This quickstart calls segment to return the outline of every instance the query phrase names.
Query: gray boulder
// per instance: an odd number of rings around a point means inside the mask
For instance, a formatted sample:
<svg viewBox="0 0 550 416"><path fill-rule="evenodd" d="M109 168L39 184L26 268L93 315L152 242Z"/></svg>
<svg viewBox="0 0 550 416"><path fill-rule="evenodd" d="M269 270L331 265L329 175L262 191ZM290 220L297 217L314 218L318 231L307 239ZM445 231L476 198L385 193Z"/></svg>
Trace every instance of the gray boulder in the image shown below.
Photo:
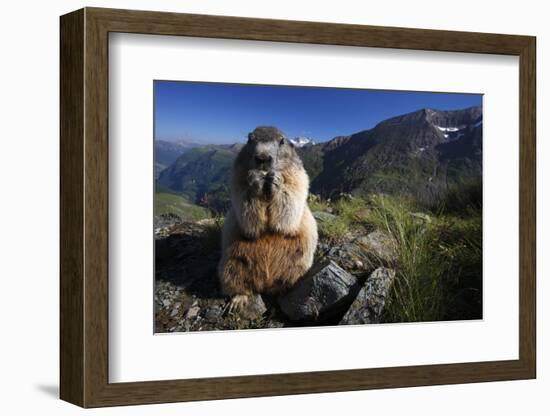
<svg viewBox="0 0 550 416"><path fill-rule="evenodd" d="M375 266L372 265L373 255L364 249L361 245L357 243L356 239L355 239L330 247L324 255L340 265L346 270L353 273L363 273L374 270Z"/></svg>
<svg viewBox="0 0 550 416"><path fill-rule="evenodd" d="M316 264L315 264L305 276L287 293L280 296L278 300L279 305L284 314L291 320L296 321L312 321L317 319L320 315L327 316L334 312L341 310L342 305L347 303L357 293L358 287L358 283L355 277L330 260L326 259Z"/></svg>
<svg viewBox="0 0 550 416"><path fill-rule="evenodd" d="M331 247L327 247L325 256L333 260L340 265L346 270L353 273L369 273L382 266L392 266L396 260L396 255L395 244L393 240L387 233L377 230L366 235L362 235L337 245Z"/></svg>
<svg viewBox="0 0 550 416"><path fill-rule="evenodd" d="M395 278L395 271L391 269L381 267L377 269L369 276L352 304L340 322L340 324L364 324L379 323L387 300L389 296L391 286Z"/></svg>
<svg viewBox="0 0 550 416"><path fill-rule="evenodd" d="M376 230L365 236L360 237L356 239L356 244L362 248L366 252L370 253L383 263L389 264L395 261L396 256L395 243L389 234L379 230Z"/></svg>

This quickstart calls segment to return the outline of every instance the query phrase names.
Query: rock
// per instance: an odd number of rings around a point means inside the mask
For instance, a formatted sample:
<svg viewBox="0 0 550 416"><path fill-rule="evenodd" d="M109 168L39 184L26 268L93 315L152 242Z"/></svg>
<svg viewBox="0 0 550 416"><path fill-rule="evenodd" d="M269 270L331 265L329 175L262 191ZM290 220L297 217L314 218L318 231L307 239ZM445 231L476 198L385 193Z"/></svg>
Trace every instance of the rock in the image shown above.
<svg viewBox="0 0 550 416"><path fill-rule="evenodd" d="M396 259L396 253L394 241L388 234L380 230L376 230L365 236L358 237L354 242L364 250L375 256L375 258L380 260L387 265L393 263Z"/></svg>
<svg viewBox="0 0 550 416"><path fill-rule="evenodd" d="M169 230L169 234L165 237L155 239L155 277L157 281L169 281L178 287L194 293L201 293L201 297L217 295L218 282L216 276L216 266L220 255L218 246L212 247L211 240L218 242L218 237L209 232L209 227L191 222L180 222L172 225Z"/></svg>
<svg viewBox="0 0 550 416"><path fill-rule="evenodd" d="M420 212L419 212L410 213L410 215L416 220L421 223L431 223L431 217L427 214Z"/></svg>
<svg viewBox="0 0 550 416"><path fill-rule="evenodd" d="M278 300L279 305L283 313L290 319L294 321L310 321L318 319L322 315L328 315L335 312L353 296L357 291L357 281L355 277L330 260L326 259L316 264L315 264L305 276L299 280L295 286L288 292L280 296Z"/></svg>
<svg viewBox="0 0 550 416"><path fill-rule="evenodd" d="M335 215L325 212L321 211L316 211L312 213L312 214L315 219L322 222L328 222L333 220L337 218Z"/></svg>
<svg viewBox="0 0 550 416"><path fill-rule="evenodd" d="M265 328L274 329L284 328L285 327L285 323L280 321L272 320L266 320L265 324Z"/></svg>
<svg viewBox="0 0 550 416"><path fill-rule="evenodd" d="M239 310L237 314L240 317L244 319L253 320L260 318L267 310L265 303L260 295L255 295L242 310Z"/></svg>
<svg viewBox="0 0 550 416"><path fill-rule="evenodd" d="M188 310L186 314L186 319L191 319L195 318L198 314L200 310L200 308L196 305L195 305L188 309Z"/></svg>
<svg viewBox="0 0 550 416"><path fill-rule="evenodd" d="M224 311L223 307L220 305L213 305L206 308L203 311L202 315L205 320L209 322L216 322L221 319Z"/></svg>
<svg viewBox="0 0 550 416"><path fill-rule="evenodd" d="M378 267L383 266L390 266L395 262L396 258L393 240L389 235L381 231L375 231L365 235L361 235L357 237L328 248L325 253L327 257L334 261L346 270L353 273L359 273L363 274L371 272ZM322 243L318 244L321 248Z"/></svg>
<svg viewBox="0 0 550 416"><path fill-rule="evenodd" d="M377 269L369 276L352 304L340 322L340 324L362 324L379 323L388 297L391 286L395 278L395 270L381 267Z"/></svg>
<svg viewBox="0 0 550 416"><path fill-rule="evenodd" d="M174 214L162 214L158 216L155 216L154 221L154 231L155 239L164 238L168 236L170 232L171 227L182 222L181 218Z"/></svg>
<svg viewBox="0 0 550 416"><path fill-rule="evenodd" d="M360 227L355 227L348 236L335 245L326 242L321 239L318 243L317 252L317 257L324 257L332 260L348 272L358 275L365 276L381 266L392 267L397 259L395 245L395 241L388 233L378 230L368 233Z"/></svg>
<svg viewBox="0 0 550 416"><path fill-rule="evenodd" d="M344 193L342 192L338 194L337 199L342 199L348 201L353 201L351 200L355 199L353 195L349 193Z"/></svg>
<svg viewBox="0 0 550 416"><path fill-rule="evenodd" d="M203 219L196 221L196 224L203 226L211 226L216 225L216 219L214 218L205 218L207 219Z"/></svg>
<svg viewBox="0 0 550 416"><path fill-rule="evenodd" d="M315 194L309 193L308 196L308 202L318 202L322 199L321 198L320 196Z"/></svg>
<svg viewBox="0 0 550 416"><path fill-rule="evenodd" d="M373 269L370 265L369 257L367 252L353 240L348 242L345 242L340 245L329 248L326 254L326 256L340 265L346 270L350 272L366 272Z"/></svg>

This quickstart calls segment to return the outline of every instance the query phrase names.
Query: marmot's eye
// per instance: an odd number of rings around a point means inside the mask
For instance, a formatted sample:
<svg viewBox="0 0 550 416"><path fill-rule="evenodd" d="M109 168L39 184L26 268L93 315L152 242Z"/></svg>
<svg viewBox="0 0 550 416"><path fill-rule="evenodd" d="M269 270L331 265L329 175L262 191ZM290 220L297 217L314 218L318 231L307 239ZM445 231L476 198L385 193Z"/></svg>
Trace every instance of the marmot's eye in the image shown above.
<svg viewBox="0 0 550 416"><path fill-rule="evenodd" d="M284 138L281 138L280 143L278 144L283 145L285 141Z"/></svg>

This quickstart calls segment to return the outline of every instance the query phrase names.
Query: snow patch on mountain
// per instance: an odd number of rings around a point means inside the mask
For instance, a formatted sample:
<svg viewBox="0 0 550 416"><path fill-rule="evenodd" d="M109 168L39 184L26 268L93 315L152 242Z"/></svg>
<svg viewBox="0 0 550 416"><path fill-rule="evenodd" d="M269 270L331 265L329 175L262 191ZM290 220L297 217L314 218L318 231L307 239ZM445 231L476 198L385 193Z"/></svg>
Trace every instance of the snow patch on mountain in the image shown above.
<svg viewBox="0 0 550 416"><path fill-rule="evenodd" d="M476 128L482 125L482 119L481 119L475 123L467 125L455 126L443 126L435 125L433 126L443 133L443 137L450 141L454 141L459 139L464 136L466 131Z"/></svg>
<svg viewBox="0 0 550 416"><path fill-rule="evenodd" d="M300 136L298 137L289 139L290 142L295 146L300 148L310 144L312 145L315 144L314 140L310 138L304 136Z"/></svg>
<svg viewBox="0 0 550 416"><path fill-rule="evenodd" d="M447 132L455 132L461 129L458 127L448 127L436 126L438 125L434 126L437 127L440 131Z"/></svg>

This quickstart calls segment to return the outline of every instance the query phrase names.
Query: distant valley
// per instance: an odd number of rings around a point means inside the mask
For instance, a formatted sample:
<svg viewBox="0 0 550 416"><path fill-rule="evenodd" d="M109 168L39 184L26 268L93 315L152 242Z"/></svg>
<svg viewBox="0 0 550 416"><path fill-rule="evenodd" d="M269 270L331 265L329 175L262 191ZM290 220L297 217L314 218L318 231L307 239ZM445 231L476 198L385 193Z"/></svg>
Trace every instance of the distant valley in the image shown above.
<svg viewBox="0 0 550 416"><path fill-rule="evenodd" d="M202 145L196 143L184 141L178 141L156 140L154 148L155 160L155 178L157 178L161 171L169 166L180 156L188 150Z"/></svg>

